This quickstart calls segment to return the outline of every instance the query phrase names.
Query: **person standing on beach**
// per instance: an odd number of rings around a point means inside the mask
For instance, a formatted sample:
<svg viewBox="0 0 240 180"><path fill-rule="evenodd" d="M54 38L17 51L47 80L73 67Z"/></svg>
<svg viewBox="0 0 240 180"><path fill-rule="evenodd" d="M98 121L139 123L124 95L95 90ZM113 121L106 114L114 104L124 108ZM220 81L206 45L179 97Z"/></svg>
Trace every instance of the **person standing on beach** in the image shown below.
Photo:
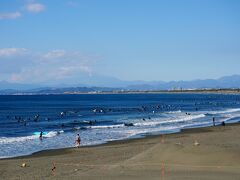
<svg viewBox="0 0 240 180"><path fill-rule="evenodd" d="M215 126L215 117L213 117L213 126Z"/></svg>
<svg viewBox="0 0 240 180"><path fill-rule="evenodd" d="M80 147L81 139L79 134L77 134L76 141L75 140L76 146L77 147L79 148Z"/></svg>

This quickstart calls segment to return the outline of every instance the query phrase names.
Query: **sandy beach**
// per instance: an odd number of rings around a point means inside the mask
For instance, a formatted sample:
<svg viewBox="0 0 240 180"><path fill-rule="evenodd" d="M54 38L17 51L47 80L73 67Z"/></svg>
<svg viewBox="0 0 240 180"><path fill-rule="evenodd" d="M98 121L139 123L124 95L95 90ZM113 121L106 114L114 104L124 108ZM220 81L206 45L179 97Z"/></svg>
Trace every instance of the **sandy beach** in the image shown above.
<svg viewBox="0 0 240 180"><path fill-rule="evenodd" d="M217 180L222 179L224 180L229 179L240 180L240 128L239 124L233 124L231 125L185 130L180 133L167 135L151 136L144 138L111 142L103 145L88 147L74 148L55 150L42 151L29 156L0 160L0 179L90 179L125 179L179 179L205 179ZM21 167L24 162L27 167Z"/></svg>

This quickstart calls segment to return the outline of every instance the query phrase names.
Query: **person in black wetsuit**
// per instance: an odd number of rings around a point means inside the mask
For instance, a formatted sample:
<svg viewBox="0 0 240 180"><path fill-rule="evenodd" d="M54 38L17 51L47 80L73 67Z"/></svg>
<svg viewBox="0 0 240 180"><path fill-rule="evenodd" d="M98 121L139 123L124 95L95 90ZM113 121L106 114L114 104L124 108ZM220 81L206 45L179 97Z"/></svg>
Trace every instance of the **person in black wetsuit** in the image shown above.
<svg viewBox="0 0 240 180"><path fill-rule="evenodd" d="M41 141L43 137L43 132L41 131L39 137Z"/></svg>

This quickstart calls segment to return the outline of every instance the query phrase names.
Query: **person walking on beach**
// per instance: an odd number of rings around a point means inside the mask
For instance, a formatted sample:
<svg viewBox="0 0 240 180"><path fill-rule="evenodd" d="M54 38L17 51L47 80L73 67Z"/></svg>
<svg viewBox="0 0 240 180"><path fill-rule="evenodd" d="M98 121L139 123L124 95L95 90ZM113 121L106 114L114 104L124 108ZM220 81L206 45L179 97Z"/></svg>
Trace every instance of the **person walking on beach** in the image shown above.
<svg viewBox="0 0 240 180"><path fill-rule="evenodd" d="M77 134L76 141L75 140L76 146L78 149L80 147L81 139L79 134Z"/></svg>
<svg viewBox="0 0 240 180"><path fill-rule="evenodd" d="M215 126L215 117L213 117L213 126Z"/></svg>

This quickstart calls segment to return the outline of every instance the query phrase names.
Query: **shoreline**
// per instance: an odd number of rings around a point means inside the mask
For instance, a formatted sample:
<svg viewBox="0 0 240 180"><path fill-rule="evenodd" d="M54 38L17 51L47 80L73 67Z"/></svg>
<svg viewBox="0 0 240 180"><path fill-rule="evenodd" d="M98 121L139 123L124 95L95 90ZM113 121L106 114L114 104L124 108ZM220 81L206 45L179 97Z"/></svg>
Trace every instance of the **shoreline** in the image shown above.
<svg viewBox="0 0 240 180"><path fill-rule="evenodd" d="M150 134L136 135L133 137L128 138L124 139L120 139L111 141L108 141L98 144L89 145L81 146L81 148L93 148L101 146L105 146L112 145L119 143L125 142L127 143L132 141L145 139L152 138L158 138L164 135L164 136L168 136L178 134L189 133L189 131L192 132L204 131L205 128L209 128L213 126L207 126L205 127L194 127L183 129L179 129L179 131L177 132L172 132L166 133ZM75 149L77 147L64 147L66 148L47 149L34 152L30 154L17 156L8 157L4 158L0 158L0 161L3 160L20 159L25 158L40 157L45 155L49 155L54 153L58 154L56 155L63 154L65 150L66 152L69 150ZM236 125L240 124L240 120L239 123L228 123L228 125ZM215 125L217 126L221 126L220 123L219 125Z"/></svg>
<svg viewBox="0 0 240 180"><path fill-rule="evenodd" d="M46 150L35 153L31 155L0 160L0 179L87 179L91 180L96 179L136 179L140 180L147 179L158 179L164 176L168 179L177 179L181 180L198 178L199 179L238 179L240 176L240 123L235 123L224 126L207 127L182 130L180 133L161 135L151 135L144 138L121 140L110 142L105 144L75 148L69 148L53 150ZM20 167L24 162L27 167ZM51 170L54 166L56 170Z"/></svg>
<svg viewBox="0 0 240 180"><path fill-rule="evenodd" d="M144 139L151 139L158 138L163 136L168 137L168 136L171 137L171 136L192 133L199 133L210 132L209 128L213 128L214 126L208 126L204 127L193 127L184 129L180 129L179 132L173 132L162 134L148 134L125 139L122 139L110 141L103 142L105 143L91 145L81 146L81 149L86 148L94 148L104 146L108 146L115 145L119 143L130 143L136 141L140 141ZM30 154L18 156L8 157L4 158L0 158L0 161L3 160L22 159L27 158L40 157L49 156L54 155L52 156L64 154L68 152L70 150L76 149L76 147L65 147L67 148L48 149L37 151ZM238 122L230 123L226 123L226 126L240 126L240 121ZM223 125L219 124L215 126L216 127L222 126Z"/></svg>
<svg viewBox="0 0 240 180"><path fill-rule="evenodd" d="M122 91L108 91L90 92L80 92L82 91L77 92L73 92L69 91L70 92L54 93L34 93L28 92L10 93L4 93L0 94L0 96L12 96L10 95L16 96L20 96L24 95L28 96L41 95L85 95L90 94L88 95L105 94L216 94L239 95L240 93L240 89L205 89L207 90L201 89L196 89L194 90L156 90L150 91L152 90L134 91L129 90L131 91L126 90Z"/></svg>

